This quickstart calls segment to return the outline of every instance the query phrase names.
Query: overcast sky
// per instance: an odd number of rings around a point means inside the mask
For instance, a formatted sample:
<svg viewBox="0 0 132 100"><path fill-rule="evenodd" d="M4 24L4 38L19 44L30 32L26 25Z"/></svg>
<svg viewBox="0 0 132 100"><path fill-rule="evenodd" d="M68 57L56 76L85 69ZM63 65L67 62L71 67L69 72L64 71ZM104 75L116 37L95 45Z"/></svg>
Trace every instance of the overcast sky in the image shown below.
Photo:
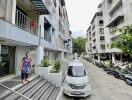
<svg viewBox="0 0 132 100"><path fill-rule="evenodd" d="M68 16L70 24L70 28L73 33L72 36L75 37L80 36L84 36L86 35L86 31L88 27L91 24L89 24L92 19L94 15L97 10L97 7L102 0L65 0L68 14Z"/></svg>

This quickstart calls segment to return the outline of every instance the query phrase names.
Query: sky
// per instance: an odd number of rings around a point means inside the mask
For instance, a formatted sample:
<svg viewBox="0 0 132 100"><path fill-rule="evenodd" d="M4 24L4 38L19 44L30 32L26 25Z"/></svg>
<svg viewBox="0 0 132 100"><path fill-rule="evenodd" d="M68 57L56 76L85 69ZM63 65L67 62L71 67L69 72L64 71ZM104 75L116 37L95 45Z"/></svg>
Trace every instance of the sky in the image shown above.
<svg viewBox="0 0 132 100"><path fill-rule="evenodd" d="M89 26L92 19L94 15L97 10L97 7L102 0L65 0L66 4L67 11L70 25L70 28L73 34L72 33L72 37L76 37L80 36L85 37L86 35L86 31L88 27Z"/></svg>

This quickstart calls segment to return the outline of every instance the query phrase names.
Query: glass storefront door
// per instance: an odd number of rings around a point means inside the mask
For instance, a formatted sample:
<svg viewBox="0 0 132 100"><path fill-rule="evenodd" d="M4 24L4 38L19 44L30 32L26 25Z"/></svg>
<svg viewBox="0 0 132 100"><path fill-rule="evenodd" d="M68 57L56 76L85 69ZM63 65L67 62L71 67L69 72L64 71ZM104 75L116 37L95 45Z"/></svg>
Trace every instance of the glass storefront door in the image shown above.
<svg viewBox="0 0 132 100"><path fill-rule="evenodd" d="M11 46L9 46L1 45L1 49L0 60L0 77L7 76L5 75L13 74L14 73L15 65L15 47Z"/></svg>

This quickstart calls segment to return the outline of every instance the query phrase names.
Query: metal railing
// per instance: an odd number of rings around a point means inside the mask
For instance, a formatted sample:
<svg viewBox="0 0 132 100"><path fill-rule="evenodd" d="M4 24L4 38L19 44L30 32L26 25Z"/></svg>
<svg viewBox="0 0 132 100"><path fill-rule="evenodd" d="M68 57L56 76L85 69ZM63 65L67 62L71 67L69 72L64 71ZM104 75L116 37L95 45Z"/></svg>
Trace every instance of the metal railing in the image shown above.
<svg viewBox="0 0 132 100"><path fill-rule="evenodd" d="M31 19L27 16L17 9L16 10L16 14L15 25L20 28L31 33L35 35L37 35L37 23L33 20Z"/></svg>
<svg viewBox="0 0 132 100"><path fill-rule="evenodd" d="M1 86L6 89L20 96L21 97L22 97L27 100L31 100L31 99L15 91L2 84L0 84L0 86Z"/></svg>

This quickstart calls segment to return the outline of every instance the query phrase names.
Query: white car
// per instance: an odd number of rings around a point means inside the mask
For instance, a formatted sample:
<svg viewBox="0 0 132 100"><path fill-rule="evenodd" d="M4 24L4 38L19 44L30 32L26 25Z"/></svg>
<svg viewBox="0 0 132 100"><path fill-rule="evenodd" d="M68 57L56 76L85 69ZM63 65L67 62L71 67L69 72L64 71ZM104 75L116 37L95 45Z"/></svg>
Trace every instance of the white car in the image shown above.
<svg viewBox="0 0 132 100"><path fill-rule="evenodd" d="M65 71L66 77L63 84L63 90L64 94L69 95L67 96L82 97L86 97L90 95L91 93L91 86L88 79L87 73L84 66L83 65L80 61L77 60L72 62L68 65L68 68L66 72Z"/></svg>

